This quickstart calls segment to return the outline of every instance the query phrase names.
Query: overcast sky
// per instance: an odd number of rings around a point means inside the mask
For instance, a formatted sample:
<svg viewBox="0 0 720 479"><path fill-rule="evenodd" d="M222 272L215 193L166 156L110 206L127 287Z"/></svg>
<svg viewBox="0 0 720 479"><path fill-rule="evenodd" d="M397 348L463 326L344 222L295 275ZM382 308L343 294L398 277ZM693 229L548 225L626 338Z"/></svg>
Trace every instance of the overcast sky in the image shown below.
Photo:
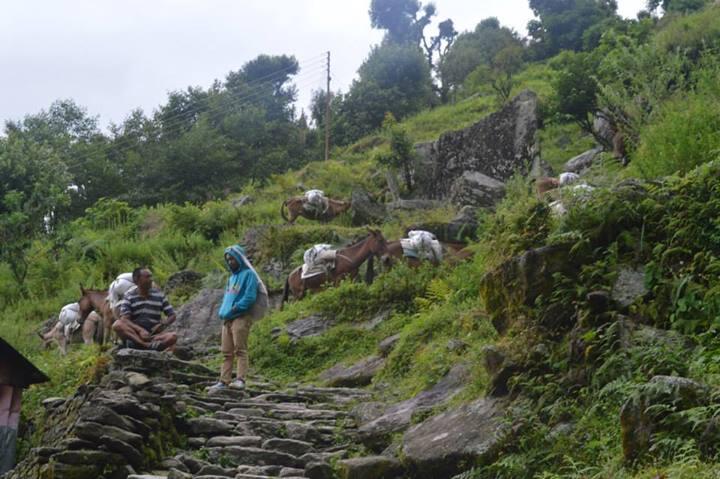
<svg viewBox="0 0 720 479"><path fill-rule="evenodd" d="M101 127L122 121L132 109L139 107L149 114L166 100L168 92L194 86L209 87L215 79L224 79L226 74L262 53L296 55L302 69L296 80L300 92L299 107L307 108L312 89L324 88L323 51L331 51L332 88L346 90L371 45L380 41L382 32L370 28L368 14L369 0L0 0L0 120L18 119L46 108L57 99L73 99L92 115L99 115ZM527 22L532 16L527 0L436 0L438 19L452 18L458 31L471 30L481 19L492 16L524 35ZM644 0L618 0L622 16L632 17L643 8Z"/></svg>

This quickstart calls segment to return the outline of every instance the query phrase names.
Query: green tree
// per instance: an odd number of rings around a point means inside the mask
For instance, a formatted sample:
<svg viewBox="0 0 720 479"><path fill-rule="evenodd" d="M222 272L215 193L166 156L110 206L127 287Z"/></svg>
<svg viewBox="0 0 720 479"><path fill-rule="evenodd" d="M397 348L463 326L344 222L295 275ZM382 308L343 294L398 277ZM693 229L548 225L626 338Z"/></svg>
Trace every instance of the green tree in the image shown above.
<svg viewBox="0 0 720 479"><path fill-rule="evenodd" d="M6 138L0 139L0 244L0 260L8 264L18 285L22 288L28 268L26 253L33 240L52 231L56 222L58 209L66 205L69 201L67 190L71 177L66 167L55 152L51 149L23 136L21 132L10 129Z"/></svg>
<svg viewBox="0 0 720 479"><path fill-rule="evenodd" d="M453 91L457 91L461 86L470 73L482 66L487 67L487 73L493 73L502 70L509 72L511 76L519 66L515 60L521 60L524 54L522 41L514 31L506 27L501 27L497 18L492 17L483 20L477 25L474 31L460 34L440 63L440 74L443 79L443 84ZM484 72L482 76L487 76Z"/></svg>
<svg viewBox="0 0 720 479"><path fill-rule="evenodd" d="M476 72L477 76L483 81L489 84L496 94L498 99L503 103L508 101L514 84L513 79L513 75L519 71L523 64L523 50L521 46L517 45L509 45L498 52L488 64L479 66Z"/></svg>
<svg viewBox="0 0 720 479"><path fill-rule="evenodd" d="M584 52L564 52L551 62L551 67L557 71L553 84L555 94L554 99L557 111L573 120L587 133L593 134L593 119L597 110L597 95L600 88L596 78L597 63L592 55Z"/></svg>
<svg viewBox="0 0 720 479"><path fill-rule="evenodd" d="M660 8L667 13L688 13L700 10L710 3L710 0L647 0L647 7L650 12L655 12Z"/></svg>
<svg viewBox="0 0 720 479"><path fill-rule="evenodd" d="M617 4L615 0L530 0L529 5L536 17L528 23L529 38L531 39L531 46L537 58L546 58L556 54L562 50L580 51L585 47L591 47L595 45L586 45L584 35L596 25L616 17Z"/></svg>
<svg viewBox="0 0 720 479"><path fill-rule="evenodd" d="M437 34L426 33L426 28L430 25L437 12L434 3L424 4L416 0L372 0L369 12L372 28L386 30L384 43L391 43L408 46L415 45L423 50L429 68L440 81L440 85L434 87L444 99L447 94L448 88L439 72L439 66L442 59L453 43L458 33L455 29L453 21L448 19L438 23Z"/></svg>
<svg viewBox="0 0 720 479"><path fill-rule="evenodd" d="M7 131L29 143L33 143L52 152L66 167L71 177L68 184L75 185L75 194L71 195L69 203L58 207L55 211L56 219L80 217L86 208L104 196L113 196L123 191L119 168L106 156L110 140L99 130L97 117L89 116L85 109L70 100L61 100L53 103L47 110L43 110L36 114L26 116L21 122L8 122L6 126Z"/></svg>
<svg viewBox="0 0 720 479"><path fill-rule="evenodd" d="M406 46L389 43L374 47L368 57L358 70L358 79L353 82L348 93L343 100L339 114L346 130L346 141L353 141L380 127L387 112L391 112L396 118L401 119L428 106L433 101L430 72L422 53L416 46Z"/></svg>
<svg viewBox="0 0 720 479"><path fill-rule="evenodd" d="M411 170L413 162L415 158L415 152L413 144L406 130L397 124L396 120L392 114L388 112L383 123L383 129L390 141L390 152L378 155L377 161L383 165L401 172L408 192L412 191L413 187Z"/></svg>

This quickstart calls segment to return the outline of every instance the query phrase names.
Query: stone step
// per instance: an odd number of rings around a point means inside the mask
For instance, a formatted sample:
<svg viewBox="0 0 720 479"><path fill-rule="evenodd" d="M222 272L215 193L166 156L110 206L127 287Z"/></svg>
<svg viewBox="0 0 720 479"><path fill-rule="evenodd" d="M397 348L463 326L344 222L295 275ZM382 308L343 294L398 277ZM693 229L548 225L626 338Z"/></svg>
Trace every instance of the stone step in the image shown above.
<svg viewBox="0 0 720 479"><path fill-rule="evenodd" d="M227 447L207 448L209 461L214 462L223 460L235 466L244 465L278 465L287 467L304 468L304 463L294 455L278 451L274 451L252 447L228 446Z"/></svg>

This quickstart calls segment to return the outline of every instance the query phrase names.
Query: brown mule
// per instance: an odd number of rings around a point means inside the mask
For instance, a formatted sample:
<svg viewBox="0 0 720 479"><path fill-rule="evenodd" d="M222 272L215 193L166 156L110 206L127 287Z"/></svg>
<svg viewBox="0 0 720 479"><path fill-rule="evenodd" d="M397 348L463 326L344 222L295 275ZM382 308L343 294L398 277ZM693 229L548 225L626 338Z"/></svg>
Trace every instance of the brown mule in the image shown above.
<svg viewBox="0 0 720 479"><path fill-rule="evenodd" d="M83 324L83 336L85 336L85 321L90 313L94 311L100 315L102 320L97 324L97 328L94 335L97 343L103 344L110 339L111 329L114 319L113 313L107 300L108 291L93 290L84 288L80 285L82 296L78 301L81 318L80 319Z"/></svg>
<svg viewBox="0 0 720 479"><path fill-rule="evenodd" d="M383 267L390 269L396 261L404 260L411 268L419 267L425 261L417 258L405 256L400 240L387 242L387 253L381 257L381 263ZM467 249L465 243L459 242L441 242L442 248L444 252L444 258L447 262L455 264L473 257L474 251ZM427 260L436 267L440 262L436 260Z"/></svg>
<svg viewBox="0 0 720 479"><path fill-rule="evenodd" d="M373 276L372 258L376 255L382 255L386 253L386 242L381 232L377 230L369 229L369 235L364 239L350 246L337 250L335 268L330 272L313 276L305 279L301 278L301 267L294 269L288 276L286 280L281 305L288 300L291 292L296 299L302 299L307 290L318 291L330 283L337 285L344 277L356 278L360 265L368 259L368 268L365 279L368 283L372 282Z"/></svg>
<svg viewBox="0 0 720 479"><path fill-rule="evenodd" d="M325 222L330 221L337 216L346 211L351 207L351 202L338 200L328 199L328 206L326 211L319 214L305 209L306 198L302 197L293 197L283 201L280 212L285 221L291 224L300 216L310 219Z"/></svg>

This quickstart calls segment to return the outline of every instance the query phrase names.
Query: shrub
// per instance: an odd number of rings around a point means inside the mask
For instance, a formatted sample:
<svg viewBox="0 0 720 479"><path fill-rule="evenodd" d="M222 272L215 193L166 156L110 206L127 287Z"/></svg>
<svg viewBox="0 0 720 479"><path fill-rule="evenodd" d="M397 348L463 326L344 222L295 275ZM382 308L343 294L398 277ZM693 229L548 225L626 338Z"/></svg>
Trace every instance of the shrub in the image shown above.
<svg viewBox="0 0 720 479"><path fill-rule="evenodd" d="M653 178L678 172L684 173L697 166L718 157L720 150L720 101L701 94L691 94L678 97L664 104L656 118L641 132L639 148L633 161L634 166L645 178Z"/></svg>

